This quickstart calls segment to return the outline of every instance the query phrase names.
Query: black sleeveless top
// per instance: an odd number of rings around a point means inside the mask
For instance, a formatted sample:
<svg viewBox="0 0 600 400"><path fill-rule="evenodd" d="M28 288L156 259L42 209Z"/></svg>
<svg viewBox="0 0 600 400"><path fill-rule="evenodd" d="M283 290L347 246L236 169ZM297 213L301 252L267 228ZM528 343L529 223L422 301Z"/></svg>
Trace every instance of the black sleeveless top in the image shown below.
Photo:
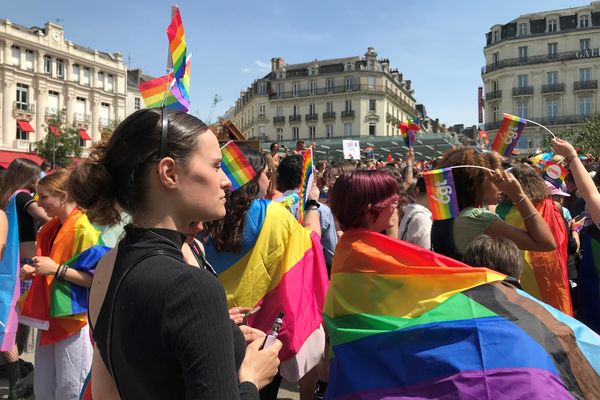
<svg viewBox="0 0 600 400"><path fill-rule="evenodd" d="M129 226L125 228L126 234L119 244L117 256L106 296L93 331L93 335L103 360L108 367L109 356L120 396L124 399L258 399L258 391L255 385L248 382L238 383L237 373L245 354L245 340L240 330L229 318L224 290L218 279L205 269L192 268L182 260L181 248L184 238L179 232L163 229L142 229ZM143 259L125 277L115 298L115 286L128 266L136 264L140 258L158 251L163 253ZM108 334L109 305L114 297L114 304L110 355L107 350Z"/></svg>

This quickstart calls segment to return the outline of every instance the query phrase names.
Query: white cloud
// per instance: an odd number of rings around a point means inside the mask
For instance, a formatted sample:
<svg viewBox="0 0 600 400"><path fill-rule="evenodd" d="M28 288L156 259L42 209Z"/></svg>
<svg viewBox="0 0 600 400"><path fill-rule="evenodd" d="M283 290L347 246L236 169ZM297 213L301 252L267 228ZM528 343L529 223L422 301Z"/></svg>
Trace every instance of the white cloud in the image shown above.
<svg viewBox="0 0 600 400"><path fill-rule="evenodd" d="M270 71L271 67L270 63L261 61L260 60L256 60L255 63L255 65L259 67L259 71L262 71L266 72Z"/></svg>

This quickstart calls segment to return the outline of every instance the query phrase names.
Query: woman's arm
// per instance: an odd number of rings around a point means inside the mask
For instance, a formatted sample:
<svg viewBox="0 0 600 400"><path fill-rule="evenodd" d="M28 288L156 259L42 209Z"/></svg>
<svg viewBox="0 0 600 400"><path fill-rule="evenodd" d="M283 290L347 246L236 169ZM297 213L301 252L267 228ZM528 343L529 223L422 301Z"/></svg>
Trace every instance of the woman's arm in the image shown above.
<svg viewBox="0 0 600 400"><path fill-rule="evenodd" d="M0 261L1 259L2 261L4 252L6 245L8 233L8 221L6 215L4 211L0 210Z"/></svg>
<svg viewBox="0 0 600 400"><path fill-rule="evenodd" d="M562 139L554 138L552 141L553 148L555 153L564 157L569 163L569 168L574 180L579 193L585 201L593 221L597 226L600 222L600 195L592 179L589 175L578 156L576 151L570 143Z"/></svg>
<svg viewBox="0 0 600 400"><path fill-rule="evenodd" d="M412 148L407 151L407 168L403 183L403 188L405 191L412 185L414 177L413 176L414 155L414 151Z"/></svg>
<svg viewBox="0 0 600 400"><path fill-rule="evenodd" d="M37 256L32 259L33 266L35 269L35 273L41 275L56 275L60 266L60 265L49 257L43 256ZM63 279L70 282L83 287L90 288L92 284L93 277L90 273L69 268L67 268Z"/></svg>
<svg viewBox="0 0 600 400"><path fill-rule="evenodd" d="M95 400L120 400L120 396L118 390L114 381L102 359L96 345L94 345L91 372L92 398Z"/></svg>
<svg viewBox="0 0 600 400"><path fill-rule="evenodd" d="M37 221L41 223L45 223L49 221L51 218L47 216L47 215L44 209L39 206L37 202L33 201L26 207L25 211L30 215Z"/></svg>
<svg viewBox="0 0 600 400"><path fill-rule="evenodd" d="M321 234L320 214L318 209L309 209L305 210L304 217L302 223L303 226L313 231L314 231L320 238ZM318 201L320 193L318 188L314 182L313 186L309 194L308 199ZM299 207L303 207L303 202L300 198Z"/></svg>

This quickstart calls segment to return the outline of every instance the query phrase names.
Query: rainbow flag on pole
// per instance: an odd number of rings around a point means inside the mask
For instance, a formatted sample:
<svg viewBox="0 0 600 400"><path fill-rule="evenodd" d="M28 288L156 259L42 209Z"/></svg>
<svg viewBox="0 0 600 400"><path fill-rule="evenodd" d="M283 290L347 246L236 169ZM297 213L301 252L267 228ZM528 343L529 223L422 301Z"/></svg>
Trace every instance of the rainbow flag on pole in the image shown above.
<svg viewBox="0 0 600 400"><path fill-rule="evenodd" d="M332 348L326 399L571 399L597 398L600 391L600 337L578 321L532 298L505 281L505 276L485 268L473 268L454 260L378 233L361 229L347 230L337 245L324 313Z"/></svg>
<svg viewBox="0 0 600 400"><path fill-rule="evenodd" d="M182 79L185 73L185 70L187 47L185 39L184 28L178 6L172 6L172 19L167 29L167 34L169 41L169 48L171 56L174 75L177 80Z"/></svg>
<svg viewBox="0 0 600 400"><path fill-rule="evenodd" d="M252 167L247 159L237 145L232 141L231 141L221 148L222 158L222 169L231 182L230 191L234 191L247 183L256 176L257 172Z"/></svg>
<svg viewBox="0 0 600 400"><path fill-rule="evenodd" d="M322 326L322 311L328 284L327 271L319 237L302 227L288 210L279 203L262 199L252 202L247 212L244 227L242 248L238 253L217 251L212 240L205 242L206 257L216 270L225 289L229 307L261 307L257 314L249 318L248 324L267 333L281 310L286 313L278 338L284 343L280 354L280 374L288 381L295 382L318 363L324 352L325 336Z"/></svg>
<svg viewBox="0 0 600 400"><path fill-rule="evenodd" d="M450 168L444 168L424 172L423 175L426 185L432 218L435 220L441 220L455 218L459 213L458 201L452 172Z"/></svg>
<svg viewBox="0 0 600 400"><path fill-rule="evenodd" d="M520 137L527 122L525 119L505 113L503 120L500 126L493 143L492 144L492 150L495 151L501 155L507 157L511 156L514 149Z"/></svg>
<svg viewBox="0 0 600 400"><path fill-rule="evenodd" d="M304 206L308 199L308 195L312 186L314 181L314 177L313 158L312 149L308 149L310 150L305 151L303 157L302 170L302 174L300 186L299 197L301 201L301 204L299 204L298 213L298 221L302 223L304 216Z"/></svg>

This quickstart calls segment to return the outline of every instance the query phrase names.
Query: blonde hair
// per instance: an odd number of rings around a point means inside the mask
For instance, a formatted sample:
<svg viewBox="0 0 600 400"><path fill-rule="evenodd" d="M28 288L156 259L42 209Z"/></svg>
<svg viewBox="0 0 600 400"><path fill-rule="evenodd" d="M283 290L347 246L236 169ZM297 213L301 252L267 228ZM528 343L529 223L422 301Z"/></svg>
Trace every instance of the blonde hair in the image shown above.
<svg viewBox="0 0 600 400"><path fill-rule="evenodd" d="M58 193L68 193L68 184L69 180L70 172L65 170L61 170L51 174L47 175L38 181L37 186L42 186L47 189L53 192Z"/></svg>

